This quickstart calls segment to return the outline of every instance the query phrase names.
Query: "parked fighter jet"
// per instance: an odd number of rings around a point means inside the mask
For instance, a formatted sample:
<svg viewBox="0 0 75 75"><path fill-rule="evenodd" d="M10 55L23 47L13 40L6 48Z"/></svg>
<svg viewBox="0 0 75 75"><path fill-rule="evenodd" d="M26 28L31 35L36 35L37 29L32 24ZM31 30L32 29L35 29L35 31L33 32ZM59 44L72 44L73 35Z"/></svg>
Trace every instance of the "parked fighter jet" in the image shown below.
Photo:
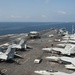
<svg viewBox="0 0 75 75"><path fill-rule="evenodd" d="M75 73L70 74L58 71L50 70L38 70L40 71L35 71L33 72L41 75L75 75Z"/></svg>
<svg viewBox="0 0 75 75"><path fill-rule="evenodd" d="M31 47L27 45L25 40L21 39L23 40L20 40L19 44L11 44L17 49L22 49L26 50L27 48L31 48Z"/></svg>
<svg viewBox="0 0 75 75"><path fill-rule="evenodd" d="M53 47L49 48L44 48L41 50L46 51L51 51L49 52L54 51L60 54L66 55L70 55L75 53L75 45L71 44L66 44L64 48Z"/></svg>
<svg viewBox="0 0 75 75"><path fill-rule="evenodd" d="M69 64L65 65L65 68L70 69L74 69L75 71L75 56L74 58L70 57L62 57L50 56L51 57L46 57L47 60L55 61L62 62L69 62Z"/></svg>
<svg viewBox="0 0 75 75"><path fill-rule="evenodd" d="M75 40L75 34L68 34L64 36L63 39L65 40L69 39L67 40Z"/></svg>
<svg viewBox="0 0 75 75"><path fill-rule="evenodd" d="M5 60L3 61L9 60L14 58L14 54L15 55L19 57L21 57L21 56L15 53L15 48L11 45L9 45L8 48L5 53L1 51L0 52L0 60Z"/></svg>
<svg viewBox="0 0 75 75"><path fill-rule="evenodd" d="M75 39L67 39L60 41L63 42L68 43L75 44Z"/></svg>
<svg viewBox="0 0 75 75"><path fill-rule="evenodd" d="M61 42L66 42L70 43L75 44L75 34L70 34L66 35L63 37Z"/></svg>

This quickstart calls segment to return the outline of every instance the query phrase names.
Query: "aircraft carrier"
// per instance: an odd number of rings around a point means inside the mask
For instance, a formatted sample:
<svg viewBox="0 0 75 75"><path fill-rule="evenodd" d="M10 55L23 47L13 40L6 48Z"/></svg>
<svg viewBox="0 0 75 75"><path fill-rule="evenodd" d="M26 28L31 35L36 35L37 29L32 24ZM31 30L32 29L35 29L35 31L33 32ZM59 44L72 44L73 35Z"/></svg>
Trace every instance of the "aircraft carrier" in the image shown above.
<svg viewBox="0 0 75 75"><path fill-rule="evenodd" d="M54 46L58 43L59 43L61 42L56 42L53 40L57 38L61 39L61 36L58 36L58 34L55 30L54 28L54 30L48 29L50 30L45 30L40 32L41 36L41 38L37 39L29 39L27 42L27 44L31 46L32 48L33 49L29 49L25 51L17 51L21 56L22 54L23 59L17 58L14 59L17 61L18 61L18 63L14 62L2 62L4 61L0 62L0 70L6 69L4 70L6 70L5 74L8 75L37 75L39 74L35 74L34 71L37 70L52 70L50 69L57 70L63 72L70 73L74 72L73 70L69 70L65 69L64 65L62 64L51 62L48 61L44 58L47 56L51 55L51 53L46 53L42 51L42 48L45 47L50 47L52 43ZM9 43L9 44L14 40L21 37L26 37L26 34L14 34L10 35L2 36L0 38L0 45L4 44L5 43ZM34 61L37 57L38 58L42 59L41 63L37 64L34 63ZM50 33L51 34L55 35L53 37L49 37Z"/></svg>

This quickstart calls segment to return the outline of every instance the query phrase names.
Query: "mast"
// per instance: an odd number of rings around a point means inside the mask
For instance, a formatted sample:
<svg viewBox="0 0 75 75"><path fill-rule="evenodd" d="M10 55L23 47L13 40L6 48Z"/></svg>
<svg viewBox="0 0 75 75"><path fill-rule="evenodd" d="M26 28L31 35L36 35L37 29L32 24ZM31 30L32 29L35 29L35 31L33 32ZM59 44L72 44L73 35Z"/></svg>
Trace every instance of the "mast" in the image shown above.
<svg viewBox="0 0 75 75"><path fill-rule="evenodd" d="M72 35L74 32L74 25L72 25Z"/></svg>

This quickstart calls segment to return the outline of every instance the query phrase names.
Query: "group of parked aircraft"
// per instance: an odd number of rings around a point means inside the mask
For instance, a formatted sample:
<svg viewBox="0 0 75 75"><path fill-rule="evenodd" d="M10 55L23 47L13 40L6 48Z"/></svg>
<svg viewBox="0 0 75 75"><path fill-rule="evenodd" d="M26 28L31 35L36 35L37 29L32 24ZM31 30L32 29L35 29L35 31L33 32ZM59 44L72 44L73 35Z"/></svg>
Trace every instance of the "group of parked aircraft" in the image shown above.
<svg viewBox="0 0 75 75"><path fill-rule="evenodd" d="M63 37L61 42L66 42L68 43L61 44L57 44L56 47L52 47L42 48L42 51L45 51L53 53L57 53L59 55L57 56L48 56L44 58L49 61L58 62L62 64L66 62L65 68L68 69L70 69L75 70L75 57L72 57L72 53L74 56L75 52L75 34L67 34ZM70 74L58 71L54 71L50 70L51 71L47 70L38 70L40 71L35 71L33 72L38 74L45 75L75 75L75 73ZM64 57L64 55L65 55L65 56Z"/></svg>
<svg viewBox="0 0 75 75"><path fill-rule="evenodd" d="M15 52L17 51L15 50L26 50L27 48L31 48L31 47L27 45L25 40L23 39L21 39L19 43L20 44L13 44L9 45L5 51L6 52L2 52L5 50L2 48L0 48L0 60L5 61L12 59L14 59L14 56L21 57L23 57Z"/></svg>

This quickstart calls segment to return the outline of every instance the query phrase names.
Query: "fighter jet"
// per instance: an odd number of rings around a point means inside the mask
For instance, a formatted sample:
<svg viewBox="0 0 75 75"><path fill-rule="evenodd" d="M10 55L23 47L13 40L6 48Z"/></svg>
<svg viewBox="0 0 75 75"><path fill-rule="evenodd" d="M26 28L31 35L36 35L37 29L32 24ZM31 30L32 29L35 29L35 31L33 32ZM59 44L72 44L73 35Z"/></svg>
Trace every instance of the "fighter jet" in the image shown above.
<svg viewBox="0 0 75 75"><path fill-rule="evenodd" d="M65 68L75 70L75 56L74 58L70 57L63 57L59 58L63 61L72 63L70 64L65 65Z"/></svg>
<svg viewBox="0 0 75 75"><path fill-rule="evenodd" d="M66 44L64 48L53 47L49 48L44 48L41 50L46 51L52 52L53 51L58 53L59 54L66 55L70 55L75 53L75 45L73 44Z"/></svg>
<svg viewBox="0 0 75 75"><path fill-rule="evenodd" d="M62 57L50 56L45 58L48 60L53 61L58 61L59 63L66 62L68 62L66 64L68 65L65 65L65 68L70 69L74 69L75 71L75 57L63 57L65 56Z"/></svg>
<svg viewBox="0 0 75 75"><path fill-rule="evenodd" d="M67 40L75 40L75 34L69 34L65 35L62 39Z"/></svg>
<svg viewBox="0 0 75 75"><path fill-rule="evenodd" d="M0 60L4 61L8 60L13 59L15 55L19 57L21 57L21 56L15 53L15 48L11 45L9 45L7 50L5 51L7 52L4 52L0 51Z"/></svg>
<svg viewBox="0 0 75 75"><path fill-rule="evenodd" d="M75 34L69 34L67 35L66 35L63 37L61 42L63 42L75 44Z"/></svg>
<svg viewBox="0 0 75 75"><path fill-rule="evenodd" d="M70 74L58 71L50 70L38 70L40 71L35 71L33 72L41 75L75 75L75 73Z"/></svg>
<svg viewBox="0 0 75 75"><path fill-rule="evenodd" d="M15 47L17 49L21 49L26 50L27 48L31 48L31 47L27 45L25 40L23 39L21 39L19 43L20 44L12 44L14 48Z"/></svg>

